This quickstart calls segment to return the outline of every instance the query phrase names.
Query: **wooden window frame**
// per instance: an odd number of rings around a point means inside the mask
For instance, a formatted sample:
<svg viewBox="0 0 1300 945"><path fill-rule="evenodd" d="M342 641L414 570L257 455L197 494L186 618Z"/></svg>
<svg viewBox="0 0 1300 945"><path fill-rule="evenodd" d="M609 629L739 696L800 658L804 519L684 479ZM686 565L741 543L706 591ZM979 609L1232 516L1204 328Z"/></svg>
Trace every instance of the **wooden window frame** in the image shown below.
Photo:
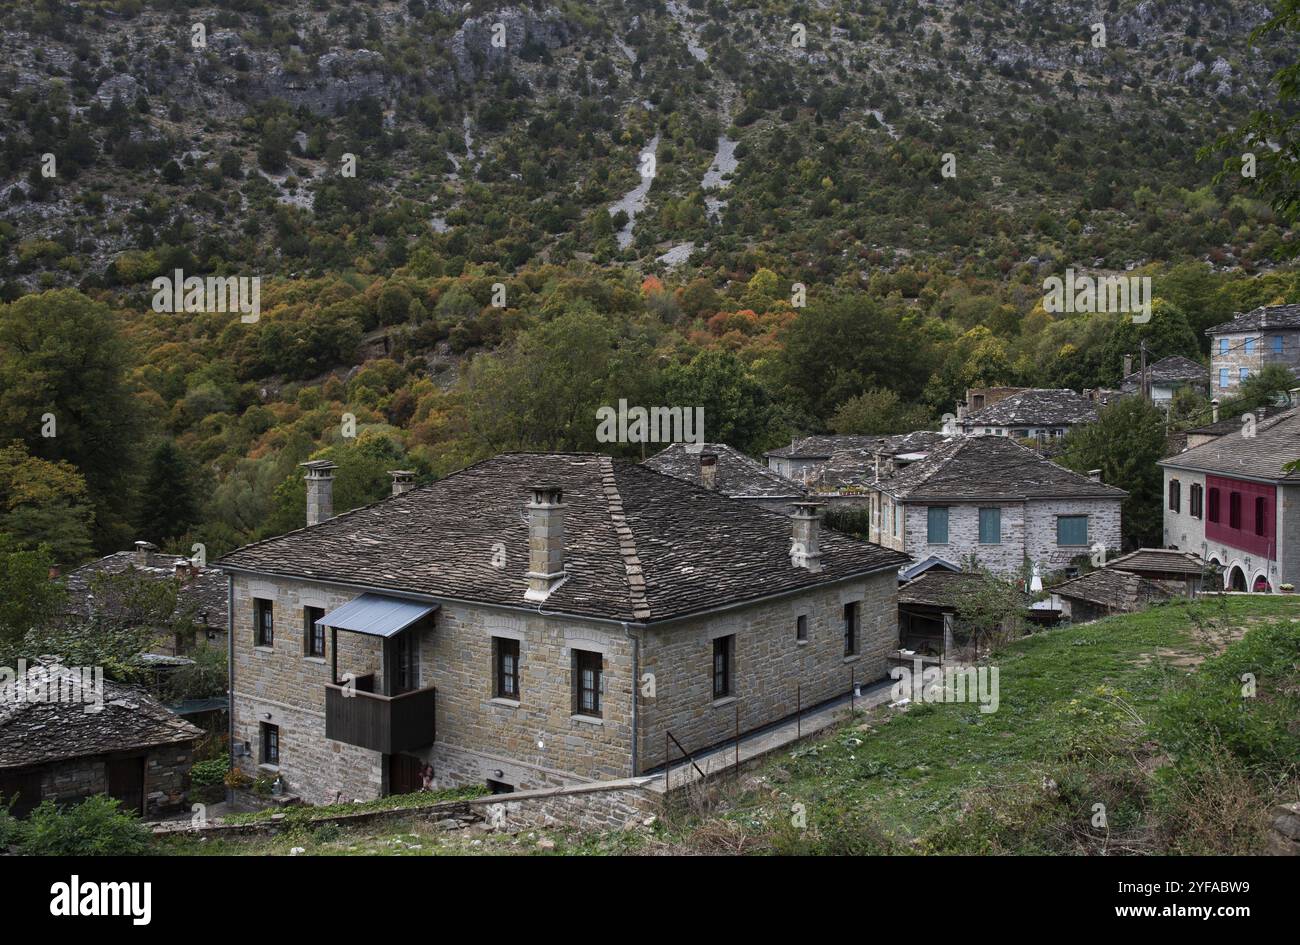
<svg viewBox="0 0 1300 945"><path fill-rule="evenodd" d="M1220 524L1222 511L1221 506L1221 490L1215 486L1208 489L1208 511L1207 518L1211 523Z"/></svg>
<svg viewBox="0 0 1300 945"><path fill-rule="evenodd" d="M1181 512L1181 484L1179 479L1175 478L1169 479L1168 494L1168 509L1177 513Z"/></svg>
<svg viewBox="0 0 1300 945"><path fill-rule="evenodd" d="M1204 490L1202 485L1198 483L1193 483L1190 488L1189 495L1189 514L1194 518L1199 520L1203 518L1204 506Z"/></svg>
<svg viewBox="0 0 1300 945"><path fill-rule="evenodd" d="M263 722L260 724L259 741L259 760L261 764L279 767L280 749L279 726L271 723Z"/></svg>
<svg viewBox="0 0 1300 945"><path fill-rule="evenodd" d="M735 692L734 675L734 663L735 635L729 635L714 638L712 649L712 677L713 699L717 700L734 696Z"/></svg>
<svg viewBox="0 0 1300 945"><path fill-rule="evenodd" d="M1267 502L1264 496L1260 495L1255 497L1255 535L1262 537L1267 534L1266 524Z"/></svg>
<svg viewBox="0 0 1300 945"><path fill-rule="evenodd" d="M843 611L843 625L844 657L850 657L858 655L860 644L861 601L852 601L844 604Z"/></svg>
<svg viewBox="0 0 1300 945"><path fill-rule="evenodd" d="M323 608L312 606L304 606L304 656L323 659L326 655L325 628L316 626L316 621L322 618L325 613Z"/></svg>
<svg viewBox="0 0 1300 945"><path fill-rule="evenodd" d="M807 642L808 638L808 619L807 615L798 615L796 619L796 642Z"/></svg>
<svg viewBox="0 0 1300 945"><path fill-rule="evenodd" d="M572 653L573 693L573 714L591 718L602 718L603 708L603 654L598 652L574 649ZM590 688L584 684L583 677L585 671L593 672L593 684ZM584 696L590 695L592 704L591 708L584 707Z"/></svg>
<svg viewBox="0 0 1300 945"><path fill-rule="evenodd" d="M1233 490L1229 494L1228 528L1236 530L1241 530L1242 523L1241 492Z"/></svg>
<svg viewBox="0 0 1300 945"><path fill-rule="evenodd" d="M259 647L274 648L274 612L273 601L268 599L255 597L253 601L254 605L255 645Z"/></svg>
<svg viewBox="0 0 1300 945"><path fill-rule="evenodd" d="M520 701L520 655L521 645L517 639L501 637L493 637L493 655L494 697L514 701ZM511 670L506 672L506 659L511 660Z"/></svg>

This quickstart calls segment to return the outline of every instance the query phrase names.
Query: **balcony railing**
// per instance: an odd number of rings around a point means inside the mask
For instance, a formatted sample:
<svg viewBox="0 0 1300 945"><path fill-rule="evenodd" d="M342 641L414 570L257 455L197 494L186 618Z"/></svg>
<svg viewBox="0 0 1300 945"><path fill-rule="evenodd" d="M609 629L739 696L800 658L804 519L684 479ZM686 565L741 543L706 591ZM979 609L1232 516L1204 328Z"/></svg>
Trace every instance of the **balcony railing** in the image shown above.
<svg viewBox="0 0 1300 945"><path fill-rule="evenodd" d="M429 746L435 741L436 688L430 687L391 696L381 695L364 689L373 688L373 681L362 676L355 688L326 684L326 738L388 754L393 754Z"/></svg>

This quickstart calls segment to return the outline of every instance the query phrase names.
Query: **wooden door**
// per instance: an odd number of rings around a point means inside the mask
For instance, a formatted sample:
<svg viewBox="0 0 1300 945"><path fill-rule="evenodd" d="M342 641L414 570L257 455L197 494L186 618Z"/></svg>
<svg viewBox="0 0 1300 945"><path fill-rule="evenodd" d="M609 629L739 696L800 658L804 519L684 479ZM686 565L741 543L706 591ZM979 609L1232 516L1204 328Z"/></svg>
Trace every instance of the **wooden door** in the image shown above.
<svg viewBox="0 0 1300 945"><path fill-rule="evenodd" d="M106 762L109 795L118 800L123 810L143 816L145 796L144 785L145 758L141 756L122 759L114 759Z"/></svg>
<svg viewBox="0 0 1300 945"><path fill-rule="evenodd" d="M393 795L411 793L421 790L423 786L423 773L424 763L418 759L404 754L388 755L388 794Z"/></svg>
<svg viewBox="0 0 1300 945"><path fill-rule="evenodd" d="M40 770L11 774L0 774L0 808L12 802L11 813L17 817L25 817L40 803L42 778Z"/></svg>

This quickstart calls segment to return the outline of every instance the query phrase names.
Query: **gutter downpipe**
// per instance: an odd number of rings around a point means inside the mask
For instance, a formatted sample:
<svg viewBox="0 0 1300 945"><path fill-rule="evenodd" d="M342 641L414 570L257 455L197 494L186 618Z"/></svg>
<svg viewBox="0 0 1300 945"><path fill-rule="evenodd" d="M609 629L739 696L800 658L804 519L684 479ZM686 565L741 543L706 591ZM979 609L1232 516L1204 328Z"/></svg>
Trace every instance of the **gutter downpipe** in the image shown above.
<svg viewBox="0 0 1300 945"><path fill-rule="evenodd" d="M228 573L227 599L228 611L227 629L228 635L227 646L228 668L228 752L229 770L235 770L235 714L234 710L235 666L233 655L234 645L234 600L233 575ZM233 789L227 788L227 802L233 799Z"/></svg>
<svg viewBox="0 0 1300 945"><path fill-rule="evenodd" d="M640 638L633 631L625 620L621 625L626 636L632 643L632 708L631 731L631 775L636 778L639 774L638 759L639 729L639 704L640 682L639 657Z"/></svg>

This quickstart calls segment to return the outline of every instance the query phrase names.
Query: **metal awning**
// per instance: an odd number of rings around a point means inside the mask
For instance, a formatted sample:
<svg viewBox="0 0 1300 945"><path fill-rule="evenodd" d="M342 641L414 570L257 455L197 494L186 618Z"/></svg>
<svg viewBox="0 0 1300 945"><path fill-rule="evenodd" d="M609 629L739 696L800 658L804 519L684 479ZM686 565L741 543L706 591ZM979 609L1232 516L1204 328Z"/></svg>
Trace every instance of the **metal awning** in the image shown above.
<svg viewBox="0 0 1300 945"><path fill-rule="evenodd" d="M437 609L437 605L397 598L371 593L365 593L344 605L326 614L316 621L317 625L386 638L394 636Z"/></svg>

